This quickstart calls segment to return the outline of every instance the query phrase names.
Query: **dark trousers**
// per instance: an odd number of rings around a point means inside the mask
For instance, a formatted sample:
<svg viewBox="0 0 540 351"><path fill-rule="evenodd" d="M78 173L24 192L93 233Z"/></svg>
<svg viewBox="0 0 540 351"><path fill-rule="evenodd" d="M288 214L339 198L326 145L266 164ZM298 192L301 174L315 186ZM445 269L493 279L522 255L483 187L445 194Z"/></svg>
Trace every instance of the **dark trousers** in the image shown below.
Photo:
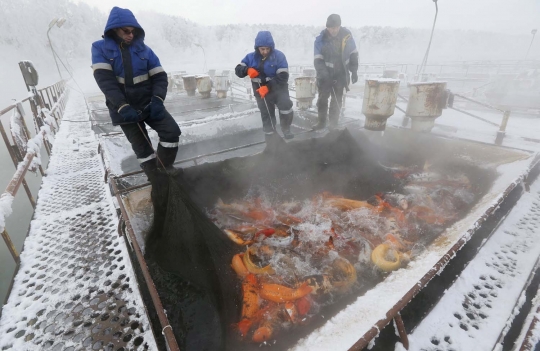
<svg viewBox="0 0 540 351"><path fill-rule="evenodd" d="M318 86L319 94L317 103L319 122L325 124L328 115L330 122L330 124L335 125L338 123L343 102L343 97L345 86L343 79L337 79L329 83L318 81ZM328 109L328 100L330 97L330 109Z"/></svg>
<svg viewBox="0 0 540 351"><path fill-rule="evenodd" d="M143 121L138 123L126 124L120 125L139 161L144 162L154 154L152 146L148 134L145 123L157 132L160 143L158 148L158 157L167 159L167 163L173 164L178 148L179 137L181 133L179 126L170 114L165 110L165 118L158 120L154 120L149 117ZM164 153L163 158L159 154ZM169 164L164 166L170 166Z"/></svg>
<svg viewBox="0 0 540 351"><path fill-rule="evenodd" d="M257 92L254 94L256 98L257 104L261 112L261 116L263 125L263 129L265 133L271 133L275 131L276 121L275 108L277 107L279 111L280 124L282 131L289 131L293 118L293 103L290 98L287 84L286 86L281 86L277 89L268 93L265 98L266 102L263 100ZM253 83L254 91L259 88L259 84Z"/></svg>

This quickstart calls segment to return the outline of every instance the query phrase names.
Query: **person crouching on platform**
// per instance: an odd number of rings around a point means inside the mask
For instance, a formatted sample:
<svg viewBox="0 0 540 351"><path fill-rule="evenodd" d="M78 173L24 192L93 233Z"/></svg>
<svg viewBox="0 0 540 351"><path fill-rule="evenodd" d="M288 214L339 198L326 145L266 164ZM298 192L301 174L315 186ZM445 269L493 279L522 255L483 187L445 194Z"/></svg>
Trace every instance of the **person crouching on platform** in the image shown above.
<svg viewBox="0 0 540 351"><path fill-rule="evenodd" d="M248 76L251 78L255 97L260 110L266 142L278 136L276 130L276 125L275 106L279 109L280 126L285 138L291 140L294 136L290 130L293 118L293 104L289 96L288 85L288 64L285 55L280 51L275 49L274 39L269 31L259 31L255 40L255 51L246 55L244 59L236 66L235 71L236 75L241 78Z"/></svg>
<svg viewBox="0 0 540 351"><path fill-rule="evenodd" d="M104 32L103 39L92 43L92 65L94 77L99 87L105 96L106 102L113 125L119 125L123 131L131 145L143 170L150 180L155 171L159 168L171 168L175 160L179 144L180 128L168 111L164 107L168 83L167 75L154 52L144 43L145 33L130 10L114 7L111 11ZM157 149L157 157L154 153L145 123L157 132L160 140Z"/></svg>

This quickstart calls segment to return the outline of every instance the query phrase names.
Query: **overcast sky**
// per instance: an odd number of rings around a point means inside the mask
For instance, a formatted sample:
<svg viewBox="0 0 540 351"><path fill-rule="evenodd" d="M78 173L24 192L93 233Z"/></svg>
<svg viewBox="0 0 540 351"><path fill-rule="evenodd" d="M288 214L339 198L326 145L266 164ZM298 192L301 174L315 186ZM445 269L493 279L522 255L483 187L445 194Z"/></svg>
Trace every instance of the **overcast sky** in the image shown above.
<svg viewBox="0 0 540 351"><path fill-rule="evenodd" d="M142 0L73 0L83 1L108 13L114 5L130 9L136 13L142 10L147 10L184 17L195 22L208 25L217 24L242 23L255 24L261 23L296 24L324 26L327 16L332 13L341 14L343 26L358 27L365 25L424 28L431 27L435 10L433 0L267 0L263 1L251 0L158 0L154 1ZM453 29L470 29L520 34L530 33L531 29L540 27L540 0L438 0L439 14L436 28Z"/></svg>

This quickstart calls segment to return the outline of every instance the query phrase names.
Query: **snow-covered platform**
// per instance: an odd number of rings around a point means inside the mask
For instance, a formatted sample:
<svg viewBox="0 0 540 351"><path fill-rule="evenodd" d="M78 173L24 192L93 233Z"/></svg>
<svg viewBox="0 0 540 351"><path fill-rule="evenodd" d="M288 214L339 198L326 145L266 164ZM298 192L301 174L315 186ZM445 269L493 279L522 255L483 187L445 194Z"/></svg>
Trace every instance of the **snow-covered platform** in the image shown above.
<svg viewBox="0 0 540 351"><path fill-rule="evenodd" d="M108 188L104 181L104 172L98 151L98 143L91 128L83 96L73 93L66 109L63 122L57 135L47 173L38 196L37 206L21 256L21 265L15 279L8 303L4 306L0 323L0 350L6 350L120 350L136 350L157 349L124 240L117 232L118 221Z"/></svg>
<svg viewBox="0 0 540 351"><path fill-rule="evenodd" d="M508 332L514 318L525 302L525 291L536 272L540 255L540 242L538 238L540 231L540 181L536 181L528 192L523 195L504 221L484 244L476 256L465 269L426 318L420 324L410 336L410 350L502 350L504 337ZM405 350L400 343L395 350ZM521 344L515 344L518 351ZM507 350L512 345L504 345Z"/></svg>

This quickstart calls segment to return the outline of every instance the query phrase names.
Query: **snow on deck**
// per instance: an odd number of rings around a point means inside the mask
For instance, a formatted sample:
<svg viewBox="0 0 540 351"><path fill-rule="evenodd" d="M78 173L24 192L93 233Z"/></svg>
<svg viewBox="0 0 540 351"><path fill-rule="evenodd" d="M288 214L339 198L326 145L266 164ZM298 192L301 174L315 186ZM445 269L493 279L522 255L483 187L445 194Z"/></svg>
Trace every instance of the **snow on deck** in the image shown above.
<svg viewBox="0 0 540 351"><path fill-rule="evenodd" d="M38 196L37 206L21 256L21 265L16 277L8 302L3 308L0 323L0 350L118 350L122 348L132 350L157 349L141 297L125 244L117 231L118 221L107 185L103 182L104 172L98 151L98 143L91 128L84 101L80 94L72 94L65 113L65 119L57 135L47 173Z"/></svg>
<svg viewBox="0 0 540 351"><path fill-rule="evenodd" d="M504 221L488 240L430 313L419 325L409 337L410 351L419 350L429 351L440 350L485 350L502 349L498 344L500 335L504 335L521 306L525 301L524 291L540 255L540 242L538 238L540 223L540 181L535 181L529 192L524 194ZM399 342L394 350L399 351L405 350Z"/></svg>

